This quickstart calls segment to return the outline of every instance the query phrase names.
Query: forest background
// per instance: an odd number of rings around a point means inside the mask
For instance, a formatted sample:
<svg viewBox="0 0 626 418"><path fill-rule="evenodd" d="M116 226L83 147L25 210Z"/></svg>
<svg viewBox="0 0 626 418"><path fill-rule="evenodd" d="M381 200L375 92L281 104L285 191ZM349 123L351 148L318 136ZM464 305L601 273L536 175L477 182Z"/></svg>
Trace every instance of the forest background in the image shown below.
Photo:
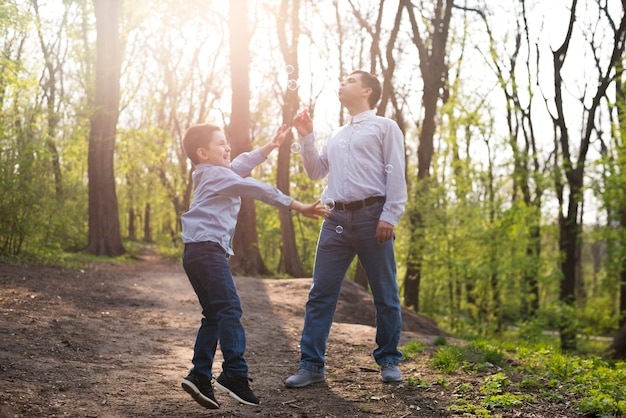
<svg viewBox="0 0 626 418"><path fill-rule="evenodd" d="M615 0L532 1L372 0L233 0L229 1L5 0L0 6L0 256L7 261L60 262L73 252L119 257L136 241L156 242L163 253L180 256L180 217L192 199L191 167L180 147L181 134L194 122L223 124L235 155L267 142L281 123L290 123L297 110L307 107L313 115L318 143L347 119L335 95L340 81L355 68L378 73L385 90L376 112L395 119L404 133L409 199L405 216L396 229L398 274L404 305L437 321L442 328L458 334L496 334L515 324L523 331L554 329L564 350L580 349L581 336L615 336L612 356L626 356L626 171L623 64L626 29L626 2ZM244 200L234 241L233 271L240 275L305 277L311 274L319 223L265 205ZM312 202L321 197L325 183L310 181L302 171L297 138L290 137L272 158L253 173L255 177L272 184L301 201ZM349 278L367 285L355 261Z"/></svg>

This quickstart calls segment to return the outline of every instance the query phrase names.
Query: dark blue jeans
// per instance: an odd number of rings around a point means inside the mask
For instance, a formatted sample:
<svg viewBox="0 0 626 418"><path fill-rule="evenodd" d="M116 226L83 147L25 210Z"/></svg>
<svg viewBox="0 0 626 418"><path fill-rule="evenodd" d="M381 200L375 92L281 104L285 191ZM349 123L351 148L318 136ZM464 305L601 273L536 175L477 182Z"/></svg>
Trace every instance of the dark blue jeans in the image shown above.
<svg viewBox="0 0 626 418"><path fill-rule="evenodd" d="M222 365L223 373L228 377L240 376L247 377L248 373L248 367L244 357L246 342L245 332L241 321L242 309L225 251L216 243L212 242L186 243L183 254L183 267L200 302L203 316L194 347L193 364L192 371L212 378L212 367L218 341L223 355L224 361Z"/></svg>
<svg viewBox="0 0 626 418"><path fill-rule="evenodd" d="M354 257L358 255L367 276L376 308L376 339L377 347L372 354L378 364L391 363L397 365L403 357L398 348L401 330L401 308L396 279L396 268L393 239L382 244L376 241L375 234L383 203L380 203L351 212L333 210L330 216L324 220L318 241L313 276L313 283L306 306L304 327L300 343L301 349L300 368L316 372L323 372L326 360L325 353L327 341L344 277Z"/></svg>

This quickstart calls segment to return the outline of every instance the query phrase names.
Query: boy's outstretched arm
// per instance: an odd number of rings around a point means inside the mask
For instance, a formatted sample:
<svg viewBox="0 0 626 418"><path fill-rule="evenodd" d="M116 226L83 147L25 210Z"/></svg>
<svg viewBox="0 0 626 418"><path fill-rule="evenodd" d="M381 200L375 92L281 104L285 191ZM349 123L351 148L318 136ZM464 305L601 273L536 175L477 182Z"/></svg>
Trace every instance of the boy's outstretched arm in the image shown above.
<svg viewBox="0 0 626 418"><path fill-rule="evenodd" d="M330 215L330 212L325 205L320 205L320 200L318 199L315 203L311 204L305 204L296 200L291 203L290 208L292 210L296 210L304 216L314 219L318 219L320 216L327 217Z"/></svg>
<svg viewBox="0 0 626 418"><path fill-rule="evenodd" d="M267 158L270 153L275 149L279 147L284 141L290 128L285 123L278 128L274 137L271 141L259 148L263 156Z"/></svg>

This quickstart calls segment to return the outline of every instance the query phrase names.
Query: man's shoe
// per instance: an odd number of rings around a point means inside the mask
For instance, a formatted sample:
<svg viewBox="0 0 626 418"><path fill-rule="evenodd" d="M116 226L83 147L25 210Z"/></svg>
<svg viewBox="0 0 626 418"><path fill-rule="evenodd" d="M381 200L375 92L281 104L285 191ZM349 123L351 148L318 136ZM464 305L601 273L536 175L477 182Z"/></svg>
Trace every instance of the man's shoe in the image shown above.
<svg viewBox="0 0 626 418"><path fill-rule="evenodd" d="M214 409L218 409L220 406L215 397L211 382L211 378L195 373L190 373L187 377L183 379L182 384L183 389L191 395L193 399L205 408Z"/></svg>
<svg viewBox="0 0 626 418"><path fill-rule="evenodd" d="M285 380L285 386L288 388L299 388L307 386L316 383L325 381L325 376L324 372L315 372L300 368L296 373Z"/></svg>
<svg viewBox="0 0 626 418"><path fill-rule="evenodd" d="M397 366L391 363L386 363L381 366L381 378L384 383L397 382L402 382L402 377L401 372Z"/></svg>
<svg viewBox="0 0 626 418"><path fill-rule="evenodd" d="M259 399L254 394L249 387L249 378L245 377L238 377L228 378L222 373L217 379L215 384L217 388L225 392L238 401L244 404L254 406L260 403Z"/></svg>

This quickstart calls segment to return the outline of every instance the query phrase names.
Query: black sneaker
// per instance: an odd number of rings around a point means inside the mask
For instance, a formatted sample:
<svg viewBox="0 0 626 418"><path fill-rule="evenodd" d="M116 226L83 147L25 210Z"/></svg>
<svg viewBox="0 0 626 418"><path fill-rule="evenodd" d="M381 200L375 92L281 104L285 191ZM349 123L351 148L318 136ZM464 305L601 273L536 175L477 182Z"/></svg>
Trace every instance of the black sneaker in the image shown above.
<svg viewBox="0 0 626 418"><path fill-rule="evenodd" d="M249 378L245 377L238 377L228 378L222 373L217 379L215 384L217 388L225 392L238 401L244 404L254 406L260 403L259 399L254 394L249 387Z"/></svg>
<svg viewBox="0 0 626 418"><path fill-rule="evenodd" d="M211 378L195 373L190 373L187 377L183 379L182 384L183 389L191 395L193 399L205 408L214 409L218 409L220 406L215 397L211 382Z"/></svg>

